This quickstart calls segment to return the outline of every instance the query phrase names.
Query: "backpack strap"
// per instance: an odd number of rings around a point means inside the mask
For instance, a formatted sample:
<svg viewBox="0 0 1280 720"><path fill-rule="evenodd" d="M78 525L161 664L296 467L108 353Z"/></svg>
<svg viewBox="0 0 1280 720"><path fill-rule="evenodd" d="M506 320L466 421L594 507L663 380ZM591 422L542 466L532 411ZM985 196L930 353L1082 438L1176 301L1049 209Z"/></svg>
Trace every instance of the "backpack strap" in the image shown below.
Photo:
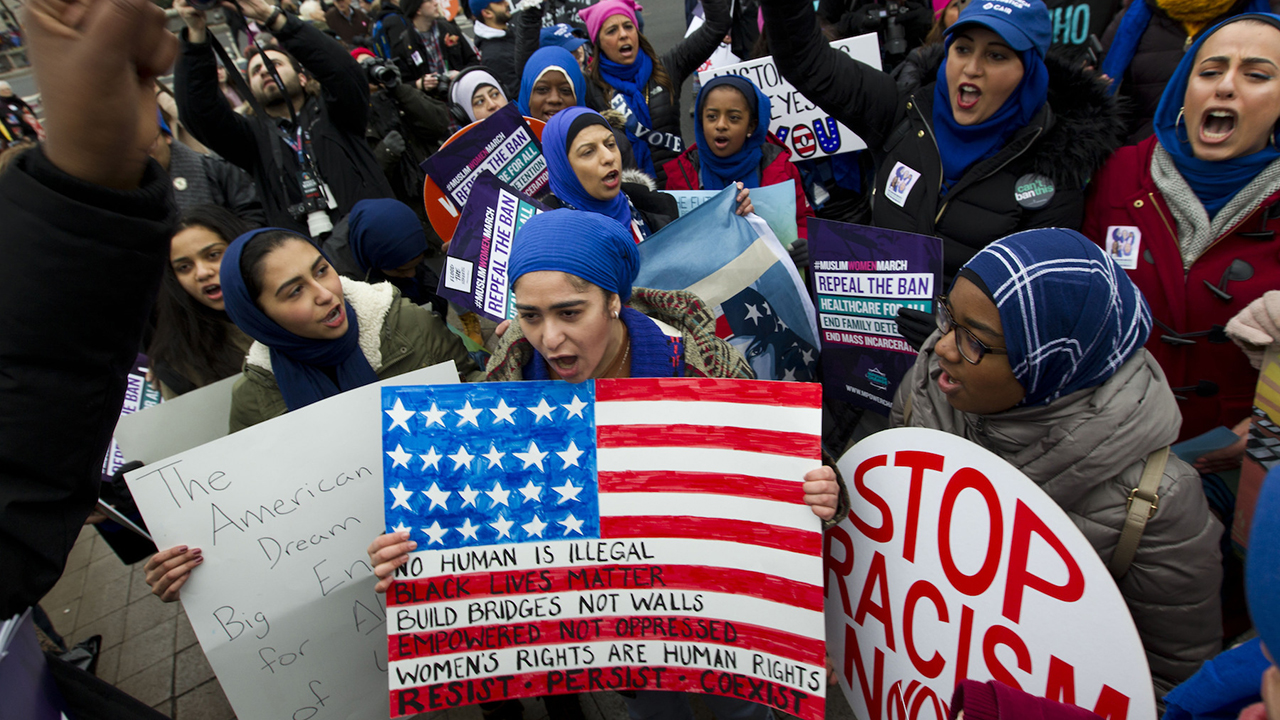
<svg viewBox="0 0 1280 720"><path fill-rule="evenodd" d="M1138 486L1130 492L1127 503L1127 516L1116 548L1108 567L1112 575L1117 581L1123 577L1129 569L1144 532L1147 522L1158 510L1158 490L1167 462L1170 447L1166 446L1151 453L1147 458Z"/></svg>

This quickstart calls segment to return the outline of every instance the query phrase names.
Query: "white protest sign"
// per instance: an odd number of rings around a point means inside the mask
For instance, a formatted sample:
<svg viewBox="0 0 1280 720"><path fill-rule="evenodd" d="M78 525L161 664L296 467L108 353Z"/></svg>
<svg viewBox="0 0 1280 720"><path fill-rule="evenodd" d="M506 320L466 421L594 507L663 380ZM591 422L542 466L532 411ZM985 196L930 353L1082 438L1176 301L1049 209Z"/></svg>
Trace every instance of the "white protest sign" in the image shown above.
<svg viewBox="0 0 1280 720"><path fill-rule="evenodd" d="M240 376L236 375L195 390L141 411L122 416L116 427L115 438L127 460L151 463L223 437L228 434L232 387Z"/></svg>
<svg viewBox="0 0 1280 720"><path fill-rule="evenodd" d="M771 57L716 68L699 73L699 83L704 84L713 77L732 74L741 75L750 80L770 98L772 114L770 129L792 152L792 161L807 160L864 149L867 144L848 128L834 119L797 91L778 71ZM880 69L880 53L877 33L863 35L832 42L830 46L876 69Z"/></svg>
<svg viewBox="0 0 1280 720"><path fill-rule="evenodd" d="M205 560L181 589L181 600L203 649L240 720L307 720L311 718L386 718L386 676L385 600L373 591L375 581L364 550L383 531L381 429L366 419L380 411L381 384L456 384L457 368L448 362L335 396L127 474L127 481L148 526L161 549L183 544L203 550Z"/></svg>
<svg viewBox="0 0 1280 720"><path fill-rule="evenodd" d="M906 428L878 433L857 444L838 462L852 501L849 518L828 532L826 621L829 652L855 715L868 720L946 719L953 688L961 679L994 680L1036 695L1087 708L1110 720L1156 720L1154 696L1145 654L1128 610L1114 582L1092 547L1064 512L1029 479L996 455L959 437L933 430Z"/></svg>

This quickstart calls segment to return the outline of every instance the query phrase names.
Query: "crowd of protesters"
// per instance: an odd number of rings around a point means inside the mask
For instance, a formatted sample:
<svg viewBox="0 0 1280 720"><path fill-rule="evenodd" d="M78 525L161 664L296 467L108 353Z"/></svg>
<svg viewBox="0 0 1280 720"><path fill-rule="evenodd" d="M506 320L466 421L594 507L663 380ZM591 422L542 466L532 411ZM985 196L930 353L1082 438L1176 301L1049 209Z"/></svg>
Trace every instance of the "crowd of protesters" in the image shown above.
<svg viewBox="0 0 1280 720"><path fill-rule="evenodd" d="M1280 336L1280 17L1265 0L920 1L916 0L700 0L699 26L670 47L654 47L635 0L463 0L461 25L437 0L241 1L223 4L234 41L226 48L208 25L206 6L173 0L183 26L176 38L146 0L29 0L21 33L40 85L44 119L0 80L0 464L0 619L35 604L59 577L72 543L98 497L98 472L123 396L122 377L140 350L167 398L237 375L228 425L233 432L363 385L449 360L464 381L668 377L752 378L742 354L716 336L714 314L694 293L637 288L638 246L680 216L670 190L735 188L737 213L753 213L752 189L793 181L798 235L789 257L801 272L808 267L808 217L941 237L943 290L932 313L900 310L897 330L919 353L885 422L829 400L823 446L835 458L869 430L920 426L959 435L1010 461L1070 515L1114 576L1142 640L1159 705L1171 717L1280 718L1280 676L1264 646L1276 636L1280 479L1264 486L1248 548L1229 542L1235 476L1246 453L1261 355ZM444 246L423 205L423 164L459 129L512 105L539 124L549 172L548 207L518 233L509 268L518 319L493 331L478 354L454 307L436 293ZM866 151L802 162L769 128L779 109L745 75L714 78L682 108L682 85L725 44L742 60L772 56L780 74L814 105L865 139ZM998 685L962 683L952 710L972 718L1096 716ZM197 547L157 551L145 565L154 594L173 602L204 559ZM829 464L798 479L814 515L831 524L849 512L844 482ZM382 592L415 545L406 532L379 536L368 550ZM1153 476L1159 501L1135 548L1120 548L1132 493ZM681 695L639 692L626 699L631 718L688 717ZM1185 462L1166 448L1224 425L1235 441ZM879 68L855 60L828 43L865 32L880 36ZM720 698L709 703L716 718L770 718L764 705ZM575 695L543 698L552 719L582 717ZM482 703L486 718L520 718L519 702Z"/></svg>

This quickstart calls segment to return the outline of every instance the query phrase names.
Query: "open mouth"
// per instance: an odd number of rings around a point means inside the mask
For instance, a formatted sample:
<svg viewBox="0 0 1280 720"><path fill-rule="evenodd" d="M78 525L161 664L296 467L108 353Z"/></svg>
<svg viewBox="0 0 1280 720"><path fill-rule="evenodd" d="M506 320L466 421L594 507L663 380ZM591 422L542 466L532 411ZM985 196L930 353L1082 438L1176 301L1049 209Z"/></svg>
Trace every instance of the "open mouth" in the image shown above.
<svg viewBox="0 0 1280 720"><path fill-rule="evenodd" d="M961 109L965 110L972 109L979 102L982 92L977 86L970 83L963 83L959 86L956 98L957 106Z"/></svg>
<svg viewBox="0 0 1280 720"><path fill-rule="evenodd" d="M634 46L630 44L624 44L619 46L619 54L626 56L632 54L634 50Z"/></svg>
<svg viewBox="0 0 1280 720"><path fill-rule="evenodd" d="M568 378L573 376L577 373L578 363L578 356L574 355L566 355L549 358L550 366L563 378Z"/></svg>
<svg viewBox="0 0 1280 720"><path fill-rule="evenodd" d="M937 383L940 390L945 394L950 395L961 389L962 383L956 380L948 373L944 370L938 378Z"/></svg>
<svg viewBox="0 0 1280 720"><path fill-rule="evenodd" d="M221 286L218 284L210 284L202 287L201 290L205 297L210 300L216 301L222 299L222 295Z"/></svg>
<svg viewBox="0 0 1280 720"><path fill-rule="evenodd" d="M345 312L342 304L338 304L328 313L322 321L323 325L332 328L340 327L345 319Z"/></svg>
<svg viewBox="0 0 1280 720"><path fill-rule="evenodd" d="M713 145L716 149L723 150L727 148L730 144L730 138L722 135L717 135L712 138Z"/></svg>
<svg viewBox="0 0 1280 720"><path fill-rule="evenodd" d="M1237 126L1237 117L1234 111L1218 109L1207 111L1201 124L1200 133L1201 140L1207 143L1221 143L1231 136Z"/></svg>
<svg viewBox="0 0 1280 720"><path fill-rule="evenodd" d="M620 174L616 169L608 173L602 178L602 182L606 188L611 189L617 187L620 181Z"/></svg>

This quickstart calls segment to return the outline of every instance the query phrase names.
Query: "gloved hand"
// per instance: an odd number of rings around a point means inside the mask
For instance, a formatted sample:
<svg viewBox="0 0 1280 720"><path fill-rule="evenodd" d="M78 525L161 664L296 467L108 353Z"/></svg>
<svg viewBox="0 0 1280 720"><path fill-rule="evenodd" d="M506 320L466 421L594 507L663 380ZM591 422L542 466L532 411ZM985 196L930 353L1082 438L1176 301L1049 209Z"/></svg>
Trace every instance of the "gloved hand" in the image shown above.
<svg viewBox="0 0 1280 720"><path fill-rule="evenodd" d="M903 307L899 309L896 320L899 332L912 347L919 351L925 341L937 328L937 322L933 314L923 312Z"/></svg>
<svg viewBox="0 0 1280 720"><path fill-rule="evenodd" d="M403 137L398 131L394 130L387 134L374 150L375 157L385 172L395 165L406 150L406 145Z"/></svg>
<svg viewBox="0 0 1280 720"><path fill-rule="evenodd" d="M841 21L842 30L846 30L852 35L863 34L877 31L881 23L881 18L880 14L883 8L878 4L869 4L847 14Z"/></svg>
<svg viewBox="0 0 1280 720"><path fill-rule="evenodd" d="M1240 347L1255 368L1259 368L1267 347L1280 341L1280 291L1268 291L1261 297L1253 301L1226 324L1226 334Z"/></svg>
<svg viewBox="0 0 1280 720"><path fill-rule="evenodd" d="M806 238L797 238L788 249L791 258L798 269L804 269L810 264L810 256Z"/></svg>

